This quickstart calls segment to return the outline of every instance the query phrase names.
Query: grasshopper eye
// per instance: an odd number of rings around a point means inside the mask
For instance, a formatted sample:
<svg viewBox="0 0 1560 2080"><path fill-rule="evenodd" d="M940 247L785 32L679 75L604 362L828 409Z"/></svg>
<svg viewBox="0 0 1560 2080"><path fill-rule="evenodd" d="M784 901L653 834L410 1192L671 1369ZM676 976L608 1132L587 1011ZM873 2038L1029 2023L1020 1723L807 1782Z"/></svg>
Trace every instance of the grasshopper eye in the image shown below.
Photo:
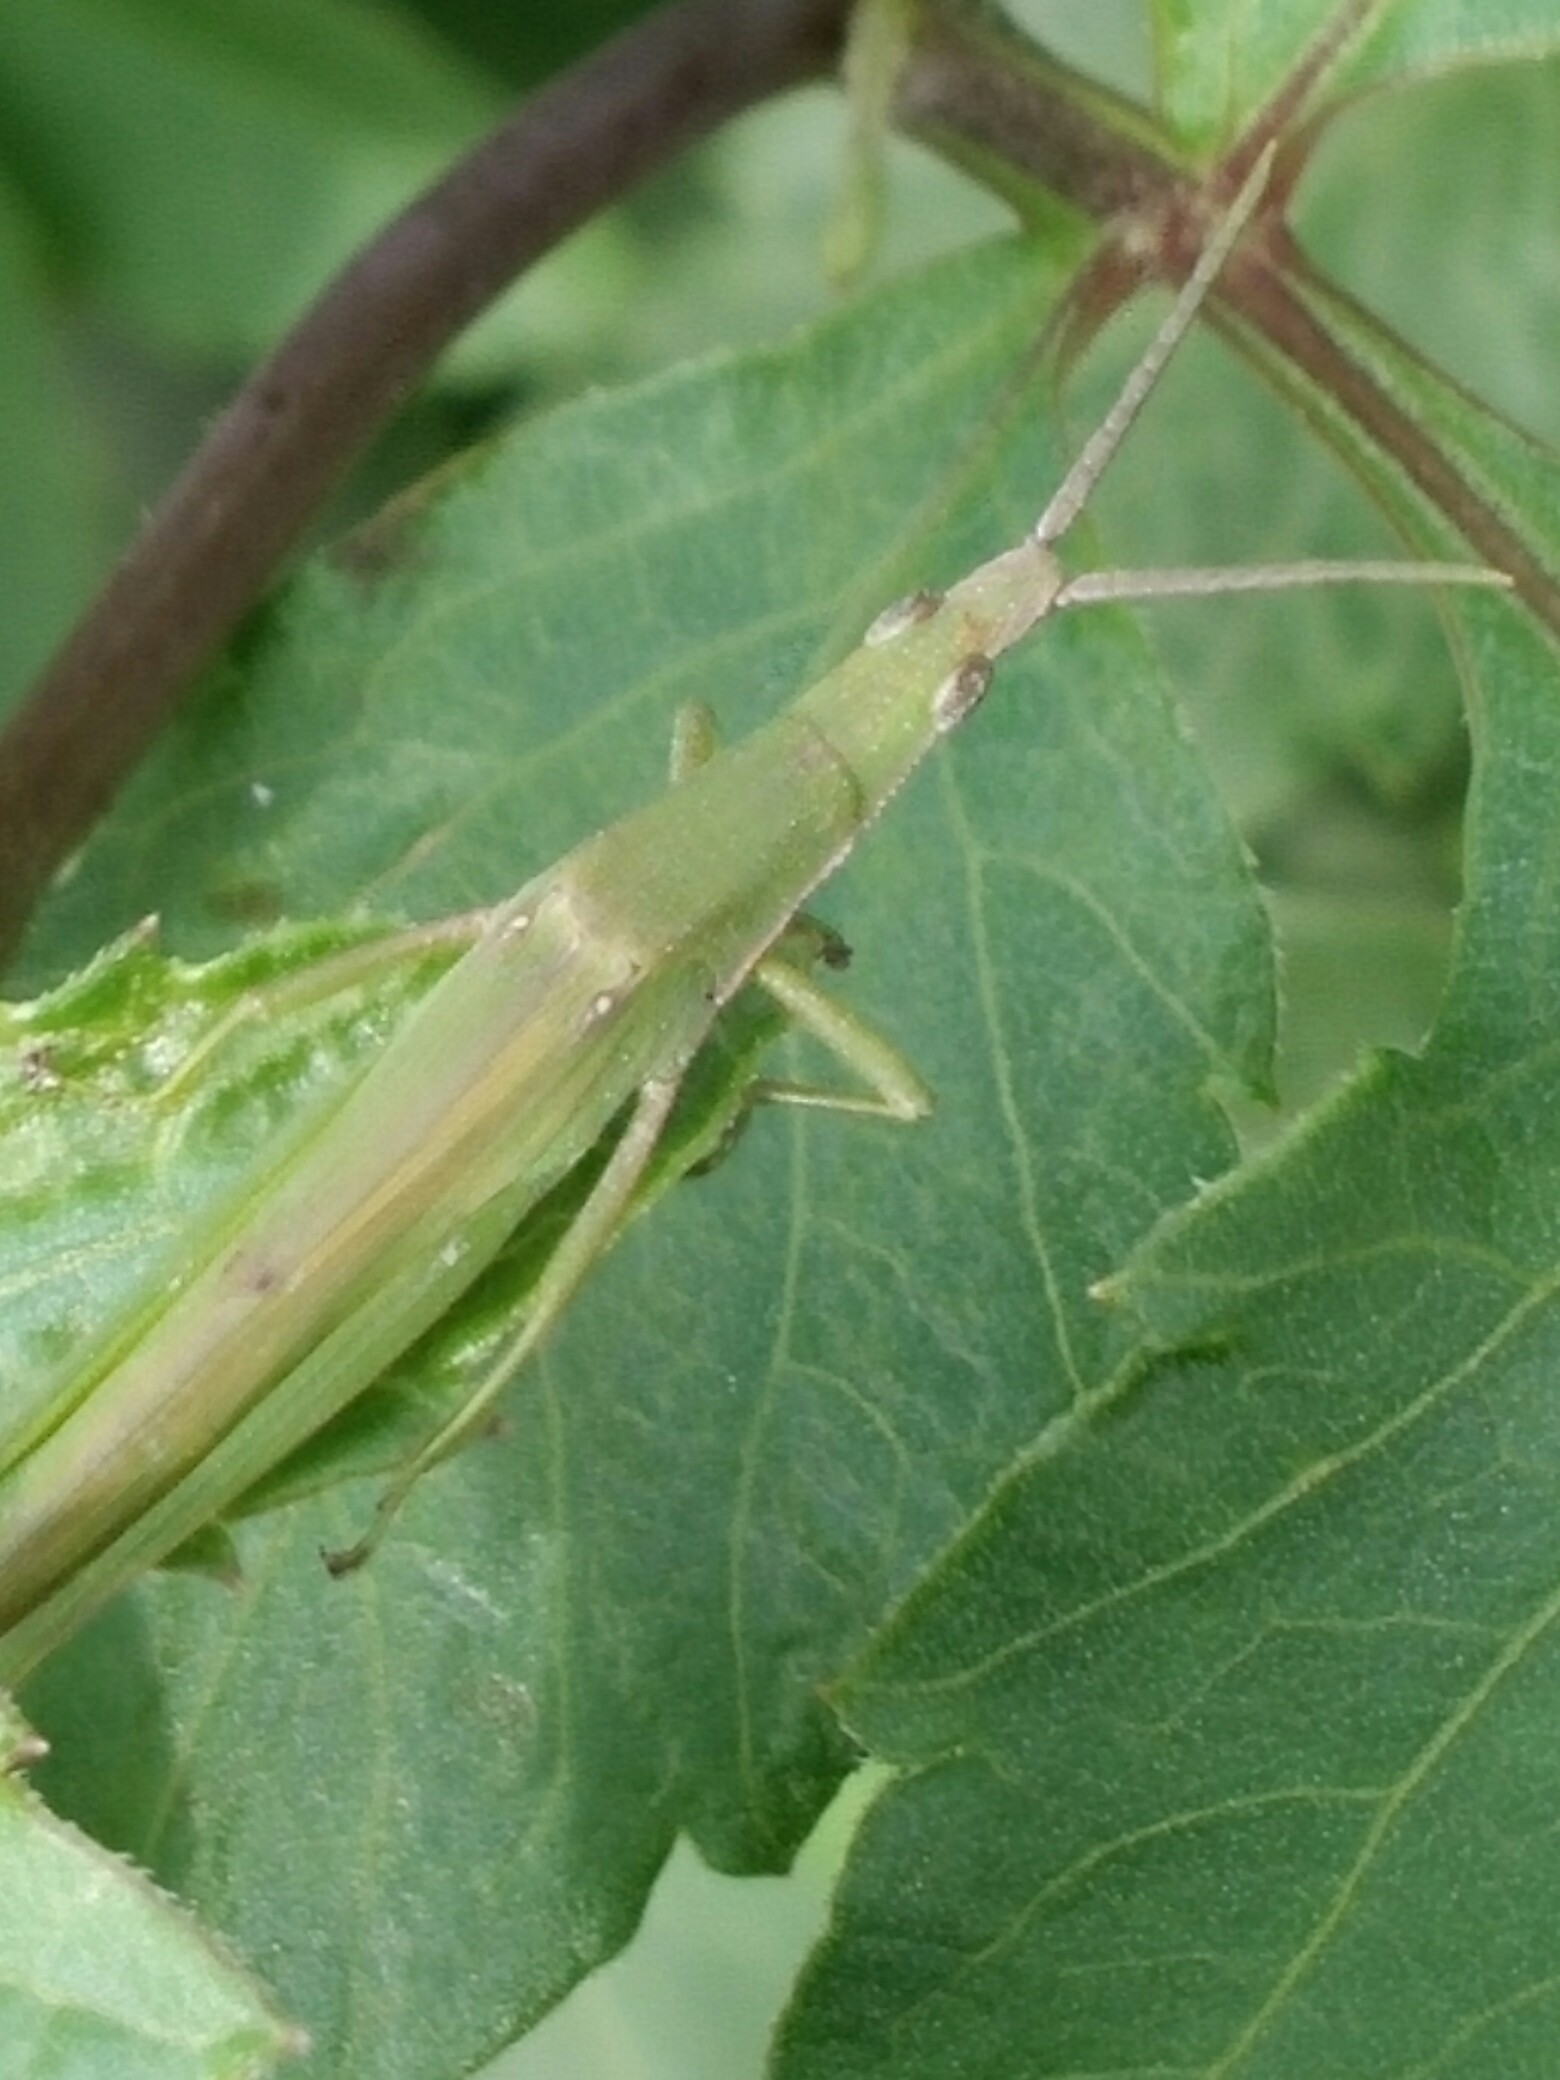
<svg viewBox="0 0 1560 2080"><path fill-rule="evenodd" d="M876 617L864 634L863 643L870 647L877 647L892 641L912 628L929 620L939 611L945 596L934 590L920 589L892 604Z"/></svg>
<svg viewBox="0 0 1560 2080"><path fill-rule="evenodd" d="M932 715L935 728L940 734L952 730L977 706L987 692L993 678L994 666L991 658L975 653L964 660L935 690L932 699Z"/></svg>

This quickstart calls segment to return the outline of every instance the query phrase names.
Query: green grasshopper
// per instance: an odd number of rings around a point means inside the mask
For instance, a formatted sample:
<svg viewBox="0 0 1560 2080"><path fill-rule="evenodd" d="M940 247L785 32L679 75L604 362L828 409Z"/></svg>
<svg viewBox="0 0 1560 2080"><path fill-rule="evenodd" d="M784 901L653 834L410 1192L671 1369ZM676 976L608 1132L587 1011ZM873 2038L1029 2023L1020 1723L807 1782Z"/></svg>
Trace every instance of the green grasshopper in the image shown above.
<svg viewBox="0 0 1560 2080"><path fill-rule="evenodd" d="M1353 563L1064 576L1055 552L1136 418L1246 223L1266 176L1261 166L1216 230L1163 324L1029 535L940 594L919 591L878 617L857 649L746 742L719 750L702 714L682 718L667 793L587 840L482 918L470 943L322 1125L262 1183L255 1202L150 1320L105 1341L74 1392L0 1464L0 1679L13 1681L138 1571L168 1558L366 1387L467 1288L513 1228L617 1128L604 1162L537 1278L522 1325L466 1403L394 1476L367 1539L332 1563L339 1570L362 1558L415 1480L471 1434L623 1228L694 1063L727 1005L751 983L848 1067L859 1089L758 1083L752 1095L911 1122L931 1103L910 1065L828 996L797 952L823 945L803 909L918 765L982 702L998 658L1051 613L1077 605L1356 581L1504 583L1497 574L1457 566Z"/></svg>

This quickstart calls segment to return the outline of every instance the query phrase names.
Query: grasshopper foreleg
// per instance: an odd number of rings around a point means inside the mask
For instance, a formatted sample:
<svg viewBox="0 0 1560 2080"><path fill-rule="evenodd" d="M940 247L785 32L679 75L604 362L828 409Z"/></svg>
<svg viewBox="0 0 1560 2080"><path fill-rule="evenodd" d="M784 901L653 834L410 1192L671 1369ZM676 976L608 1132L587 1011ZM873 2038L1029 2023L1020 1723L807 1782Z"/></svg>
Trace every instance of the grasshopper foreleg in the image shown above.
<svg viewBox="0 0 1560 2080"><path fill-rule="evenodd" d="M910 1123L927 1115L933 1103L930 1092L907 1060L859 1017L838 1003L811 975L803 963L815 959L836 970L849 964L849 948L834 930L803 911L793 921L780 945L794 947L799 960L773 949L757 963L750 979L776 1002L794 1024L824 1046L865 1088L859 1091L840 1090L787 1079L762 1079L754 1084L727 1137L734 1141L755 1104L768 1101ZM718 729L711 711L704 703L690 702L682 707L675 718L669 772L674 785L714 756L719 747Z"/></svg>
<svg viewBox="0 0 1560 2080"><path fill-rule="evenodd" d="M758 963L751 979L784 1009L793 1024L825 1047L865 1087L859 1090L842 1090L784 1079L762 1079L753 1085L750 1102L779 1102L909 1124L926 1116L934 1103L930 1091L904 1056L856 1014L844 1007L806 971L778 954L771 954Z"/></svg>

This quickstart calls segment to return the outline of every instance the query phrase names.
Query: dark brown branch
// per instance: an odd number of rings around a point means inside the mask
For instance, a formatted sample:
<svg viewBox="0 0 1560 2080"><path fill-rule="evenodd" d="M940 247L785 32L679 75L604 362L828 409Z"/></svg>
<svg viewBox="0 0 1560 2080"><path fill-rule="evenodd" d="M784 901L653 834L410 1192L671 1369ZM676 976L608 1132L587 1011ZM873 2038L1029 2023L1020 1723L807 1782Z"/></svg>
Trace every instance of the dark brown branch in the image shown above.
<svg viewBox="0 0 1560 2080"><path fill-rule="evenodd" d="M1103 221L1166 197L1180 178L1169 144L1143 110L1053 60L1000 16L941 9L924 1L915 18L911 56L901 75L895 106L896 125L1010 200L1021 216L1032 216L1040 191L1063 198L1092 220Z"/></svg>
<svg viewBox="0 0 1560 2080"><path fill-rule="evenodd" d="M454 335L533 261L647 174L744 108L834 68L850 0L674 0L531 98L348 264L227 408L0 740L0 952L13 943L48 879L93 825L198 671L253 602L322 500Z"/></svg>

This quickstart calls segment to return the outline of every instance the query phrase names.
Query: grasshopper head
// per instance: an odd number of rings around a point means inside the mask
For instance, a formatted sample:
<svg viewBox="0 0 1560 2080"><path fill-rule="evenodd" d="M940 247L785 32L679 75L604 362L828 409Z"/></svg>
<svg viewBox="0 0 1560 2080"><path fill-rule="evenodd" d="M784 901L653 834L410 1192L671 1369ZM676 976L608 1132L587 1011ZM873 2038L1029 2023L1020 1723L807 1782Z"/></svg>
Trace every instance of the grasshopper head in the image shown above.
<svg viewBox="0 0 1560 2080"><path fill-rule="evenodd" d="M994 659L1015 644L1052 610L1062 587L1063 575L1054 553L1031 534L1014 547L983 564L948 592L944 611L957 615L969 653Z"/></svg>

